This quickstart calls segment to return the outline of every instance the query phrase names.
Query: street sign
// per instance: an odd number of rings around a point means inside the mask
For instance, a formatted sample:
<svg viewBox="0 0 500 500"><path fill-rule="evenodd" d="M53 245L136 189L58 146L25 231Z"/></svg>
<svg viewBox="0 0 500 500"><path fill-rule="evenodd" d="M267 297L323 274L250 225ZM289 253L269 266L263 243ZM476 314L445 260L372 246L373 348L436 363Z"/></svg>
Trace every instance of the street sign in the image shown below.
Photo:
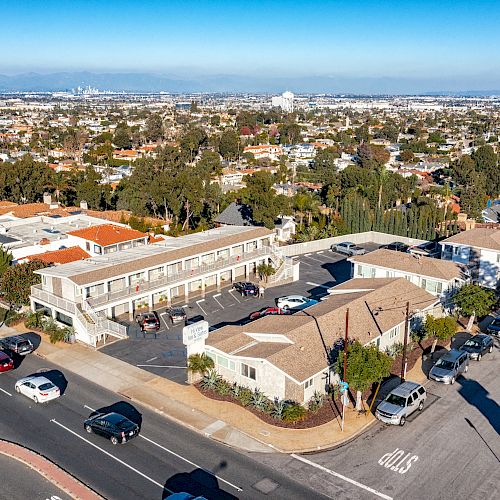
<svg viewBox="0 0 500 500"><path fill-rule="evenodd" d="M200 340L204 339L208 337L209 329L209 325L207 321L199 321L199 322L183 327L183 344L187 346L191 345L196 342Z"/></svg>
<svg viewBox="0 0 500 500"><path fill-rule="evenodd" d="M342 382L339 382L340 389L340 393L344 393L348 388L349 386L347 382L340 381Z"/></svg>

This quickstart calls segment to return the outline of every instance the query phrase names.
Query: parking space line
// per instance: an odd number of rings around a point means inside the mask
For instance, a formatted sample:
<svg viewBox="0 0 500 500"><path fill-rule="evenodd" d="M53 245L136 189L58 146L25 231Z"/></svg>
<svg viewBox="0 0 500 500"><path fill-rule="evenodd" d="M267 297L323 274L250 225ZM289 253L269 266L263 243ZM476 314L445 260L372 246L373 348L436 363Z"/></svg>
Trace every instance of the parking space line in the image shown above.
<svg viewBox="0 0 500 500"><path fill-rule="evenodd" d="M158 356L156 356L148 360L146 360L146 363L148 363L157 359L158 359Z"/></svg>
<svg viewBox="0 0 500 500"><path fill-rule="evenodd" d="M316 468L333 476L343 480L356 486L372 493L377 496L386 500L393 500L393 498L365 485L347 477L333 471L327 468L296 454L291 454L290 456L300 461Z"/></svg>
<svg viewBox="0 0 500 500"><path fill-rule="evenodd" d="M12 394L5 390L1 388L0 387L0 391L11 397L12 397Z"/></svg>
<svg viewBox="0 0 500 500"><path fill-rule="evenodd" d="M229 292L234 299L239 303L241 303L241 301L234 295L231 293L235 290L229 290Z"/></svg>
<svg viewBox="0 0 500 500"><path fill-rule="evenodd" d="M306 262L303 260L299 260L300 264L303 265L311 266L314 264Z"/></svg>
<svg viewBox="0 0 500 500"><path fill-rule="evenodd" d="M138 364L135 366L140 367L145 367L164 368L170 368L187 369L187 366L183 366L167 365L160 365L142 364Z"/></svg>
<svg viewBox="0 0 500 500"><path fill-rule="evenodd" d="M162 317L165 315L166 317L167 313L165 312L164 312L160 314L161 319L163 319L164 323L166 328L169 329L169 327L166 319Z"/></svg>
<svg viewBox="0 0 500 500"><path fill-rule="evenodd" d="M325 251L317 251L319 252L315 252L318 254L321 254Z"/></svg>
<svg viewBox="0 0 500 500"><path fill-rule="evenodd" d="M318 259L311 256L308 256L309 259L315 261L319 263L324 264L324 261Z"/></svg>
<svg viewBox="0 0 500 500"><path fill-rule="evenodd" d="M49 420L54 423L68 432L72 434L81 440L85 442L109 457L133 471L145 479L156 485L161 488L166 490L173 495L173 491L170 490L163 485L127 463L113 455L107 451L91 442L91 441L81 436L77 433L54 419Z"/></svg>
<svg viewBox="0 0 500 500"><path fill-rule="evenodd" d="M311 253L308 253L303 256L308 257L312 255Z"/></svg>
<svg viewBox="0 0 500 500"><path fill-rule="evenodd" d="M223 307L219 300L216 300L218 299L216 298L221 296L221 293L219 293L215 295L214 294L213 298L219 305L222 309L224 309L224 305Z"/></svg>
<svg viewBox="0 0 500 500"><path fill-rule="evenodd" d="M201 299L198 301L196 301L196 303L200 309L203 313L204 314L206 315L208 313L201 307L200 303L205 301L205 299Z"/></svg>

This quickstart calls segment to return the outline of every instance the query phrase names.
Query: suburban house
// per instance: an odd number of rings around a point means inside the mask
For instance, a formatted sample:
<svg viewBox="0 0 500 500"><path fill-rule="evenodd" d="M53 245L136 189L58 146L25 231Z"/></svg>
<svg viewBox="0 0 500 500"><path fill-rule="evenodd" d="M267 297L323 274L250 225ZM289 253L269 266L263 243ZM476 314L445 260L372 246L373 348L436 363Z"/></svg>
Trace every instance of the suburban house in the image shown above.
<svg viewBox="0 0 500 500"><path fill-rule="evenodd" d="M439 297L444 301L459 288L469 281L468 270L463 264L386 249L379 249L364 255L357 255L346 259L353 264L351 277L358 278L402 277L422 288L433 295Z"/></svg>
<svg viewBox="0 0 500 500"><path fill-rule="evenodd" d="M438 298L403 278L357 278L348 281L334 288L328 298L313 306L289 316L268 316L244 325L229 325L212 332L196 346L196 352L206 352L214 361L216 371L227 380L253 389L258 388L271 398L290 399L305 405L316 391L324 393L328 385L338 379L333 372L332 352L334 344L345 337L345 312L349 308L349 338L359 340L363 345L374 344L383 350L403 341L406 313L406 301L410 302L410 313L413 318L432 314L438 316L443 312Z"/></svg>
<svg viewBox="0 0 500 500"><path fill-rule="evenodd" d="M282 242L289 242L293 237L296 233L296 224L294 218L290 216L281 216L280 220L275 226L276 240Z"/></svg>
<svg viewBox="0 0 500 500"><path fill-rule="evenodd" d="M133 245L142 238L128 238L129 247L110 254L105 251L113 245L120 245L119 241L113 238L122 234L122 228L119 234L105 230L103 235L84 235L83 242L92 241L101 248L101 253L88 259L38 270L43 282L31 288L31 307L33 311L43 310L59 322L73 326L78 340L94 346L108 334L126 338L126 328L112 320L125 314L133 318L135 311L142 308L151 308L160 303L168 304L177 300L187 301L190 295L203 293L209 289L215 289L233 281L250 278L260 263L272 263L278 271L270 278L276 282L298 278L298 266L282 255L274 243L274 232L262 227L225 226L176 238L168 238L154 244Z"/></svg>
<svg viewBox="0 0 500 500"><path fill-rule="evenodd" d="M472 281L479 284L490 288L494 288L498 285L498 281L500 277L500 229L484 228L475 228L461 232L443 240L440 243L442 251L441 258L466 265L469 269Z"/></svg>

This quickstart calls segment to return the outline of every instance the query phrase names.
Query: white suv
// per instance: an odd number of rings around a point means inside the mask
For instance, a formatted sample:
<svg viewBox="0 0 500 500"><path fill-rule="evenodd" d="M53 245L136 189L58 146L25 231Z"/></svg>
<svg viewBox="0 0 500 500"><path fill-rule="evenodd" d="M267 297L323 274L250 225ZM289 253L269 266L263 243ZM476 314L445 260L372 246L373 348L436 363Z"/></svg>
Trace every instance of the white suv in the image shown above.
<svg viewBox="0 0 500 500"><path fill-rule="evenodd" d="M385 423L393 425L404 425L407 417L417 410L422 411L427 396L425 388L419 384L407 381L400 385L390 392L388 396L378 405L375 415L378 419Z"/></svg>

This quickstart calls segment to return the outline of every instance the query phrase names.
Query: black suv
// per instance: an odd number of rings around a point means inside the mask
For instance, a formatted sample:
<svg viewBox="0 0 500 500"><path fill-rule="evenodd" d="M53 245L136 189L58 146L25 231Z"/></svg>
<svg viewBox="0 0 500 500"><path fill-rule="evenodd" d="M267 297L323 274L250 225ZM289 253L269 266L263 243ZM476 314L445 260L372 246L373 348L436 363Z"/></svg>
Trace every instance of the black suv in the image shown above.
<svg viewBox="0 0 500 500"><path fill-rule="evenodd" d="M114 412L103 414L99 413L90 417L84 421L84 427L87 432L98 434L110 440L113 445L120 443L124 443L139 435L139 426L124 416Z"/></svg>
<svg viewBox="0 0 500 500"><path fill-rule="evenodd" d="M140 327L143 332L151 331L156 332L160 329L160 321L158 315L155 310L151 312L147 312L141 313L136 316L136 320Z"/></svg>
<svg viewBox="0 0 500 500"><path fill-rule="evenodd" d="M408 245L404 243L399 241L396 241L386 245L384 245L380 248L386 249L403 252L407 252L409 248L409 246Z"/></svg>
<svg viewBox="0 0 500 500"><path fill-rule="evenodd" d="M233 284L233 288L237 291L243 296L258 296L259 292L259 287L256 285L250 282L236 282Z"/></svg>
<svg viewBox="0 0 500 500"><path fill-rule="evenodd" d="M492 337L488 335L484 334L479 334L474 336L469 339L460 347L460 351L468 352L471 359L481 360L483 354L487 352L492 353L494 344Z"/></svg>
<svg viewBox="0 0 500 500"><path fill-rule="evenodd" d="M16 354L23 356L33 352L34 347L30 340L20 336L11 336L0 340L0 347L3 347Z"/></svg>
<svg viewBox="0 0 500 500"><path fill-rule="evenodd" d="M186 314L185 310L181 307L172 307L167 310L167 313L169 317L172 324L175 324L186 320Z"/></svg>

